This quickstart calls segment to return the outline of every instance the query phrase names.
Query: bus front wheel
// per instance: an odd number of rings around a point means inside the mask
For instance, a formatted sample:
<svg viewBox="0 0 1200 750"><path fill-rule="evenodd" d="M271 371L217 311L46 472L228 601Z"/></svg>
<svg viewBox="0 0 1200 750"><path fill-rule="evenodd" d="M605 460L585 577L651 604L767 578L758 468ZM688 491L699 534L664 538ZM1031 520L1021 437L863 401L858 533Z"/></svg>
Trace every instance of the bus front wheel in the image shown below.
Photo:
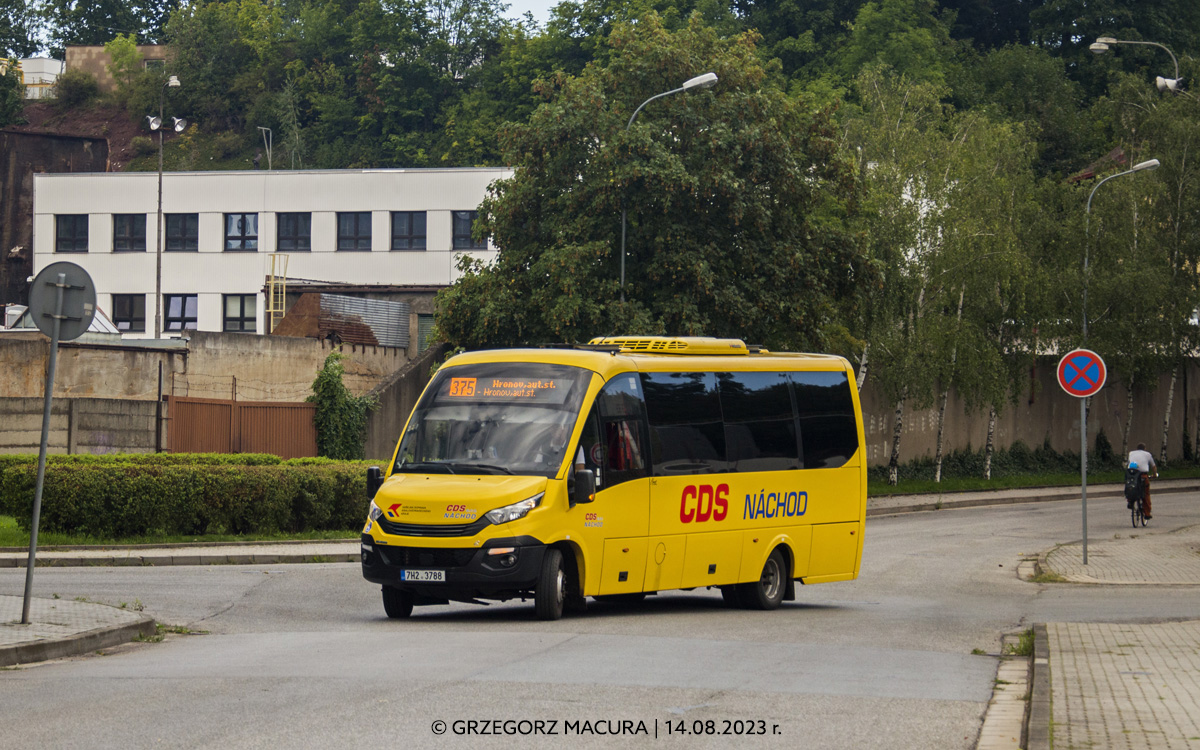
<svg viewBox="0 0 1200 750"><path fill-rule="evenodd" d="M567 581L562 552L556 548L546 549L543 559L541 571L534 598L537 617L542 620L557 620L562 617L566 595Z"/></svg>
<svg viewBox="0 0 1200 750"><path fill-rule="evenodd" d="M782 553L776 548L767 559L758 581L739 585L738 595L743 606L749 609L772 610L779 607L785 592L788 572L786 562Z"/></svg>
<svg viewBox="0 0 1200 750"><path fill-rule="evenodd" d="M386 586L382 587L382 595L385 612L390 619L402 619L407 618L411 615L414 604L414 595L410 592Z"/></svg>

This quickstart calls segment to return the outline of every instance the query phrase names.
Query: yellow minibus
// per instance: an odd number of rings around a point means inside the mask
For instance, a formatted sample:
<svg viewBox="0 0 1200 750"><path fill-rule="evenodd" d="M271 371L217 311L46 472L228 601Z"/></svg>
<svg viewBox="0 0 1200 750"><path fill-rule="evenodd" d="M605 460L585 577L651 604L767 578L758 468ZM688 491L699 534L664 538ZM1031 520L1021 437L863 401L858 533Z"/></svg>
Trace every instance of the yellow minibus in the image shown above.
<svg viewBox="0 0 1200 750"><path fill-rule="evenodd" d="M598 338L583 346L470 352L453 357L437 370L411 414L388 469L369 469L369 513L360 541L364 579L381 585L385 613L392 618L410 617L414 606L532 598L538 617L549 620L586 609L586 597L634 600L657 591L717 587L730 605L769 610L794 597L795 581L808 584L856 579L861 562L866 505L866 466L861 412L853 371L843 357L771 352L736 340L693 337Z"/></svg>

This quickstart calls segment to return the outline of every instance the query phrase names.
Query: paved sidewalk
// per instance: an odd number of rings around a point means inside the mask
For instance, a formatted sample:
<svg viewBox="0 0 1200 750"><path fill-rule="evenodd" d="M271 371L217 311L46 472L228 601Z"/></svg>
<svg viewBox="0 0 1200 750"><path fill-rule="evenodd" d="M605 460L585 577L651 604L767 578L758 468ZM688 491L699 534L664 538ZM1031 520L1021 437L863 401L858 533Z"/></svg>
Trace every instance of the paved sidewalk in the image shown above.
<svg viewBox="0 0 1200 750"><path fill-rule="evenodd" d="M1052 719L1050 732L1055 750L1070 748L1142 750L1148 748L1200 748L1200 621L1146 625L1066 623L1048 623Z"/></svg>
<svg viewBox="0 0 1200 750"><path fill-rule="evenodd" d="M58 658L85 653L127 642L138 635L149 636L155 634L156 626L153 619L141 613L95 603L69 600L31 598L29 624L21 624L24 596L0 595L0 667Z"/></svg>
<svg viewBox="0 0 1200 750"><path fill-rule="evenodd" d="M1044 571L1050 571L1073 583L1188 585L1200 585L1200 525L1171 530L1151 527L1134 530L1130 527L1114 538L1089 540L1087 566L1083 564L1082 546L1079 541L1056 547L1042 556L1038 563Z"/></svg>

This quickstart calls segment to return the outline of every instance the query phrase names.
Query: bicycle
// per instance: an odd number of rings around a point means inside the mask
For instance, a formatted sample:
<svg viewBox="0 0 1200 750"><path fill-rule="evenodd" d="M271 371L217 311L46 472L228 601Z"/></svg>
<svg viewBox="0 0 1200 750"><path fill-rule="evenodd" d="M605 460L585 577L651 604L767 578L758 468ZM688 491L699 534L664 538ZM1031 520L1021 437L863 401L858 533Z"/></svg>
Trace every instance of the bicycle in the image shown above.
<svg viewBox="0 0 1200 750"><path fill-rule="evenodd" d="M1143 506L1144 498L1139 496L1132 504L1131 509L1131 515L1132 525L1136 530L1139 526L1144 527L1148 524L1144 512Z"/></svg>

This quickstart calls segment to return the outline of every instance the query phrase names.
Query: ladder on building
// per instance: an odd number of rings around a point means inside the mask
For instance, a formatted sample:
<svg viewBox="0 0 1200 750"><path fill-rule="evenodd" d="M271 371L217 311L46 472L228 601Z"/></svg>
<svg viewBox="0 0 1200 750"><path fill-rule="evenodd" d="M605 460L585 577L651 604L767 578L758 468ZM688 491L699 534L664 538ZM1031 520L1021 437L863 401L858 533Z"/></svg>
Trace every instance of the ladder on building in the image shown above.
<svg viewBox="0 0 1200 750"><path fill-rule="evenodd" d="M279 322L284 316L286 312L286 284L289 255L282 253L271 253L270 258L270 269L268 277L266 307L267 334L272 333Z"/></svg>

